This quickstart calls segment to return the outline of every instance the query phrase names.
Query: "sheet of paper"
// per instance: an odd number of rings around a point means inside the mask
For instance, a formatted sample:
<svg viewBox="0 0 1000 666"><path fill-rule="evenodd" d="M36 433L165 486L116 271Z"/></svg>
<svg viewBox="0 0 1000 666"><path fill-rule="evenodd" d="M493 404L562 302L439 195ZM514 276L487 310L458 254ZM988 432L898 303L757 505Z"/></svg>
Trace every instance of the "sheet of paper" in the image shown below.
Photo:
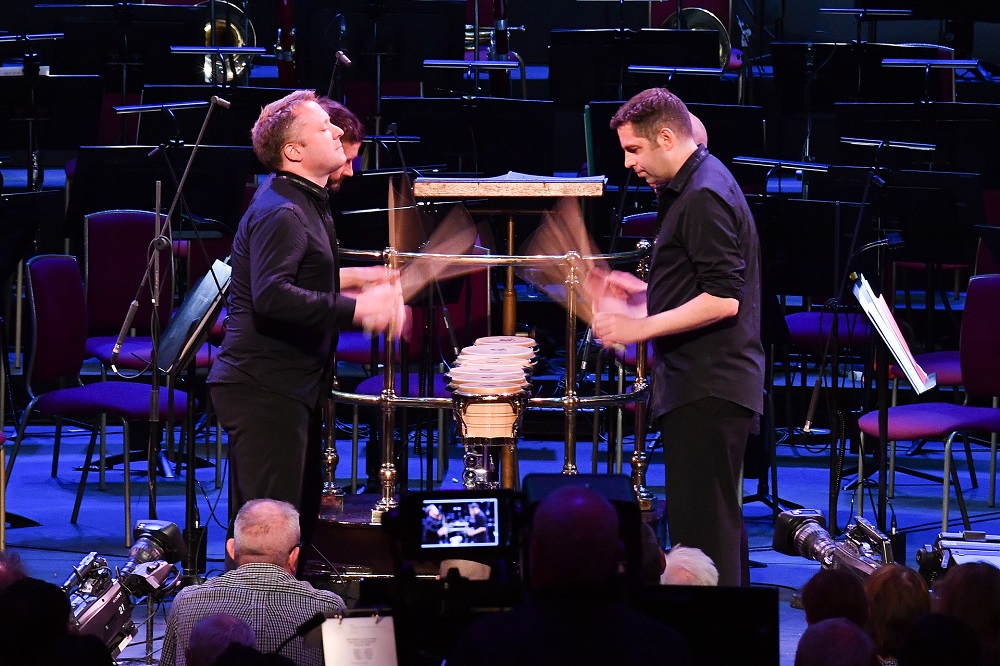
<svg viewBox="0 0 1000 666"><path fill-rule="evenodd" d="M397 666L397 656L395 644L393 617L366 616L362 617L330 618L321 625L325 666Z"/></svg>

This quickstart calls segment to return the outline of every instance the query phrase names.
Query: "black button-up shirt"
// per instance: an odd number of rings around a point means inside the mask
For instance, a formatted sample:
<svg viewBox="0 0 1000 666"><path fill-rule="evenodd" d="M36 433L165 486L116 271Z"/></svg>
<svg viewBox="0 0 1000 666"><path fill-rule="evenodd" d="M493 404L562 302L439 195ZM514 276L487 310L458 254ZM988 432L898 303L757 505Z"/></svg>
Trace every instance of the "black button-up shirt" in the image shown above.
<svg viewBox="0 0 1000 666"><path fill-rule="evenodd" d="M725 166L700 145L671 181L658 192L660 228L653 248L647 292L648 313L655 314L681 306L702 293L739 300L738 315L708 326L681 334L658 337L653 342L656 361L653 365L653 417L659 417L680 406L705 397L720 397L760 413L763 407L764 359L760 336L760 258L759 243L753 219L742 192Z"/></svg>
<svg viewBox="0 0 1000 666"><path fill-rule="evenodd" d="M328 374L331 351L336 345L336 327L350 324L354 316L355 300L339 295L339 267L335 229L328 207L328 190L293 174L279 172L271 181L261 187L239 225L231 254L232 275L228 298L228 316L225 340L208 379L210 383L246 383L302 402L311 408L317 404Z"/></svg>

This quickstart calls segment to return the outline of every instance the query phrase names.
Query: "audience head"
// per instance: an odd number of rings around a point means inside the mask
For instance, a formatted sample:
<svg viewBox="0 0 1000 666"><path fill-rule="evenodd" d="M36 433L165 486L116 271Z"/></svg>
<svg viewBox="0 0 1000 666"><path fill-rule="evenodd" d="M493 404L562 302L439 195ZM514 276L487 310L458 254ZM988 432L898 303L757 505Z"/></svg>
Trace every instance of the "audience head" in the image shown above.
<svg viewBox="0 0 1000 666"><path fill-rule="evenodd" d="M856 624L844 618L839 617L827 619L811 624L803 634L799 642L795 658L795 666L873 666L877 663L874 644L870 637Z"/></svg>
<svg viewBox="0 0 1000 666"><path fill-rule="evenodd" d="M986 562L971 562L946 569L946 574L934 584L931 606L934 611L959 618L969 624L979 637L983 648L986 663L1000 663L1000 569Z"/></svg>
<svg viewBox="0 0 1000 666"><path fill-rule="evenodd" d="M640 521L640 537L642 558L641 563L641 582L645 585L656 585L660 583L665 563L665 555L655 531L647 522Z"/></svg>
<svg viewBox="0 0 1000 666"><path fill-rule="evenodd" d="M50 583L31 578L24 578L11 584L0 593L0 663L19 664L32 663L42 645L50 649L69 633L71 607L67 595L58 587Z"/></svg>
<svg viewBox="0 0 1000 666"><path fill-rule="evenodd" d="M10 551L0 552L0 591L6 588L11 584L22 579L27 578L27 572L18 554Z"/></svg>
<svg viewBox="0 0 1000 666"><path fill-rule="evenodd" d="M883 657L896 656L904 636L913 620L930 611L930 594L923 578L914 570L898 564L892 563L881 567L868 577L864 584L865 593L868 600L870 631L875 642L878 654Z"/></svg>
<svg viewBox="0 0 1000 666"><path fill-rule="evenodd" d="M609 501L584 486L571 485L559 488L544 498L537 508L532 519L529 561L530 585L535 588L581 585L592 587L607 580L614 571L623 548L619 535L619 522L616 510Z"/></svg>
<svg viewBox="0 0 1000 666"><path fill-rule="evenodd" d="M863 586L859 579L847 570L834 568L829 570L825 568L819 570L801 589L801 600L805 612L807 623L811 624L827 619L839 617L847 619L855 623L858 627L865 628L868 620L868 605Z"/></svg>
<svg viewBox="0 0 1000 666"><path fill-rule="evenodd" d="M955 617L938 613L927 613L913 620L903 638L897 655L899 666L938 666L951 663L966 666L980 666L983 662L982 645L974 629L965 622Z"/></svg>
<svg viewBox="0 0 1000 666"><path fill-rule="evenodd" d="M47 662L48 666L114 666L115 662L108 648L96 635L79 635L70 633L62 637L52 648L49 652Z"/></svg>
<svg viewBox="0 0 1000 666"><path fill-rule="evenodd" d="M212 666L217 663L218 658L231 644L238 644L250 647L256 647L256 635L251 626L245 621L230 614L219 613L204 617L195 624L191 631L186 652L186 663L190 666Z"/></svg>
<svg viewBox="0 0 1000 666"><path fill-rule="evenodd" d="M227 551L238 566L250 563L266 563L276 565L294 574L298 563L300 534L299 517L298 511L289 503L270 499L257 499L246 503L239 511L235 520L234 537L227 542Z"/></svg>
<svg viewBox="0 0 1000 666"><path fill-rule="evenodd" d="M666 553L665 566L661 578L661 582L666 585L718 586L719 573L711 558L698 548L688 547L679 544Z"/></svg>

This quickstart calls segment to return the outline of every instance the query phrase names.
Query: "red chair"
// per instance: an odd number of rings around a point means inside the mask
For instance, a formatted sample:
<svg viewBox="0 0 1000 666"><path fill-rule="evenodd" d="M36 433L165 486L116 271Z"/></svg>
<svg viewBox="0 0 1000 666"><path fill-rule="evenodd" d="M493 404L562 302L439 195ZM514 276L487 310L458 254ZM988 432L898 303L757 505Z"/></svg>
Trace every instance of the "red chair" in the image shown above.
<svg viewBox="0 0 1000 666"><path fill-rule="evenodd" d="M97 438L100 416L110 416L120 419L123 425L125 528L126 545L131 545L131 508L129 422L149 420L151 386L137 382L103 381L84 385L80 378L81 367L86 357L87 311L83 284L76 258L63 255L39 255L27 262L28 289L33 325L33 342L25 374L25 381L30 400L22 416L6 471L8 481L27 426L34 413L56 419L57 425L64 418L90 422L93 427L71 520L75 525ZM159 397L159 408L162 414L174 419L183 418L193 406L184 392L163 390ZM52 476L56 475L61 430L57 427L53 451ZM168 410L172 398L173 411Z"/></svg>
<svg viewBox="0 0 1000 666"><path fill-rule="evenodd" d="M943 488L942 513L942 531L947 531L948 521L949 486L954 485L965 528L971 529L963 495L953 466L952 441L956 435L974 432L1000 432L1000 408L959 405L948 403L918 403L889 408L886 439L890 441L921 439L943 439L945 444L943 476L939 479L919 472L920 477L942 482ZM960 358L962 378L968 395L994 398L1000 395L1000 349L996 344L996 334L1000 327L1000 275L981 275L972 278L969 285L960 337ZM879 437L878 410L862 416L859 422L863 446L864 436ZM991 447L991 467L996 455L995 442Z"/></svg>

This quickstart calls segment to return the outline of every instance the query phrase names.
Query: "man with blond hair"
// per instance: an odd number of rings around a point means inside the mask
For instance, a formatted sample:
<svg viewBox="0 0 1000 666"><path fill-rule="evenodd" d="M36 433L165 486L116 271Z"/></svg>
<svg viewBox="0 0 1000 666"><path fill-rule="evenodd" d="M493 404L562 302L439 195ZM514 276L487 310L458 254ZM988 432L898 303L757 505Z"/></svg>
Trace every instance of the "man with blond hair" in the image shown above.
<svg viewBox="0 0 1000 666"><path fill-rule="evenodd" d="M330 176L347 165L341 129L331 123L330 116L311 91L296 91L264 107L252 131L253 148L260 161L274 172L274 177L261 187L241 221L233 241L226 335L209 377L215 410L230 439L230 516L249 500L266 497L285 501L301 509L306 541L316 516L321 488L320 454L322 402L328 392L332 352L336 347L338 328L359 325L375 333L400 330L405 311L400 287L385 270L340 274L336 233L328 204ZM357 294L352 298L343 294L347 289Z"/></svg>
<svg viewBox="0 0 1000 666"><path fill-rule="evenodd" d="M235 519L235 536L227 541L226 550L238 567L202 584L182 589L176 596L169 615L160 664L164 666L186 666L185 654L195 625L208 616L224 613L245 621L255 632L257 648L262 652L272 652L286 639L294 634L299 626L318 612L331 613L344 609L342 598L330 591L317 590L307 583L294 579L300 552L299 515L289 503L259 498L244 505ZM300 666L321 666L323 662L322 650L305 648L302 638L295 638L280 652Z"/></svg>

